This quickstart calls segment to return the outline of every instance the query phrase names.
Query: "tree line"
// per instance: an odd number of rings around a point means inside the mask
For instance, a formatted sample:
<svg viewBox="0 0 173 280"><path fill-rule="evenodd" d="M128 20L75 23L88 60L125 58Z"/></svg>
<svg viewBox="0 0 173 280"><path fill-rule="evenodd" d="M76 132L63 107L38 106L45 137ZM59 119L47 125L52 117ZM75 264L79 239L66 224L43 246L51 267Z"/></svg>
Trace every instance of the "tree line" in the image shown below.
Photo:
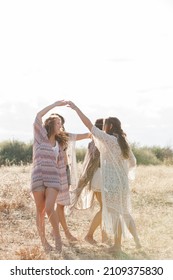
<svg viewBox="0 0 173 280"><path fill-rule="evenodd" d="M23 165L31 164L32 162L32 144L31 142L27 144L27 143L15 140L10 141L6 140L7 141L0 142L0 166ZM140 165L159 165L163 164L168 165L173 165L173 150L170 146L166 147L152 146L153 147L143 146L142 147L138 144L135 143L131 144L132 149L137 160L137 164ZM83 162L86 151L87 148L82 147L84 148L76 148L76 154L77 162Z"/></svg>

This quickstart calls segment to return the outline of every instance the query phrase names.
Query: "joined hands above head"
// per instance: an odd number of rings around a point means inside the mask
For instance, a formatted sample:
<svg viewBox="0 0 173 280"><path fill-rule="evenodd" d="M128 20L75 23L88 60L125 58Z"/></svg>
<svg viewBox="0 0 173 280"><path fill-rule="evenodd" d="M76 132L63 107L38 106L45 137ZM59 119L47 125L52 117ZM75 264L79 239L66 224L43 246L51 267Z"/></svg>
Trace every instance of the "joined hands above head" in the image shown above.
<svg viewBox="0 0 173 280"><path fill-rule="evenodd" d="M64 100L58 100L60 101L56 101L54 104L54 106L64 106L68 104L68 101Z"/></svg>
<svg viewBox="0 0 173 280"><path fill-rule="evenodd" d="M70 100L66 101L67 103L67 107L69 107L74 110L76 110L78 107L75 105L76 104L71 101Z"/></svg>
<svg viewBox="0 0 173 280"><path fill-rule="evenodd" d="M87 128L91 131L91 130L93 126L92 122L90 120L77 106L71 101L66 101L67 103L67 107L69 107L74 110L75 110L78 115L79 116L81 120Z"/></svg>

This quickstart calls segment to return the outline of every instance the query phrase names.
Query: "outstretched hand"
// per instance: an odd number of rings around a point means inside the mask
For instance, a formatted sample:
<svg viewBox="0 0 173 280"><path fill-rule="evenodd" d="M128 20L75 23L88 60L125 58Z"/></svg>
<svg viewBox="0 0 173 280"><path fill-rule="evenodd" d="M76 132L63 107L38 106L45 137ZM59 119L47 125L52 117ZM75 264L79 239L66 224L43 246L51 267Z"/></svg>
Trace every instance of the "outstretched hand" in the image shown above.
<svg viewBox="0 0 173 280"><path fill-rule="evenodd" d="M58 100L60 101L56 101L55 104L57 106L63 106L67 105L67 102L69 101L63 100Z"/></svg>
<svg viewBox="0 0 173 280"><path fill-rule="evenodd" d="M63 106L67 105L67 101L63 100L58 100L60 101L57 101L47 106L37 113L37 117L41 120L39 121L42 121L42 117L50 110L56 107L57 106Z"/></svg>
<svg viewBox="0 0 173 280"><path fill-rule="evenodd" d="M67 107L69 107L74 110L78 107L71 101L67 101Z"/></svg>
<svg viewBox="0 0 173 280"><path fill-rule="evenodd" d="M91 130L93 126L93 125L89 118L85 115L84 114L72 101L67 101L67 107L69 107L74 110L75 110L78 115L79 116L81 120L87 128L91 131Z"/></svg>

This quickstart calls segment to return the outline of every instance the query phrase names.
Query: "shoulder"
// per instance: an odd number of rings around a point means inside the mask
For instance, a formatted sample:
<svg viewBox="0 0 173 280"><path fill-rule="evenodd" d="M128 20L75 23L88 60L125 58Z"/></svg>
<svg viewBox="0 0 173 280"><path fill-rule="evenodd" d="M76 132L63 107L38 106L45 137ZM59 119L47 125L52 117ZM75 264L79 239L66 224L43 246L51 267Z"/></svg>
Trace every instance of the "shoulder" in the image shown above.
<svg viewBox="0 0 173 280"><path fill-rule="evenodd" d="M107 134L106 132L101 130L95 126L93 126L91 132L94 137L100 139L108 141L117 141L116 137L112 135Z"/></svg>
<svg viewBox="0 0 173 280"><path fill-rule="evenodd" d="M103 134L105 133L94 125L93 126L91 130L91 132L94 136L98 135Z"/></svg>

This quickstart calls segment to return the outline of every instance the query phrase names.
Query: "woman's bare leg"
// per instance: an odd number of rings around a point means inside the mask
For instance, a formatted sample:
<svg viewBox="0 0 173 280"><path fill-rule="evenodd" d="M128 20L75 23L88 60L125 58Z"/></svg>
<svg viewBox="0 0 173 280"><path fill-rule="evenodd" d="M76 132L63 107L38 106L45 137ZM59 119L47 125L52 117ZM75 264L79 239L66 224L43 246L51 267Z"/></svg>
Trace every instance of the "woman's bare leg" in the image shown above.
<svg viewBox="0 0 173 280"><path fill-rule="evenodd" d="M67 224L65 215L64 210L64 205L57 204L56 211L57 216L58 214L60 224L61 224L67 239L72 242L77 241L77 237L76 239L70 232Z"/></svg>
<svg viewBox="0 0 173 280"><path fill-rule="evenodd" d="M134 239L136 246L137 250L138 249L142 247L140 243L139 238L137 234L136 226L134 220L130 214L128 216L124 215L124 218L129 231L132 235Z"/></svg>
<svg viewBox="0 0 173 280"><path fill-rule="evenodd" d="M45 212L46 211L48 217L53 229L55 240L55 245L58 252L61 252L62 250L62 245L61 238L59 230L59 222L57 219L57 215L55 209L54 210L55 203L57 196L58 193L55 189L51 188L47 188L46 191Z"/></svg>
<svg viewBox="0 0 173 280"><path fill-rule="evenodd" d="M102 229L102 199L101 192L95 192L96 197L100 205L101 215L101 219L100 223L101 231L102 241L103 243L108 241L108 237L106 231Z"/></svg>
<svg viewBox="0 0 173 280"><path fill-rule="evenodd" d="M43 246L45 250L51 250L52 248L48 242L45 237L45 191L34 191L33 194L36 206L36 223L38 232Z"/></svg>
<svg viewBox="0 0 173 280"><path fill-rule="evenodd" d="M93 237L94 233L97 228L101 223L101 217L102 213L101 210L98 212L97 212L92 221L90 227L86 236L85 235L85 240L88 242L92 244L95 244L96 242Z"/></svg>
<svg viewBox="0 0 173 280"><path fill-rule="evenodd" d="M88 232L86 236L85 235L85 240L92 244L95 244L96 242L93 237L94 233L98 226L101 226L102 220L102 205L101 192L95 192L96 197L100 205L100 210L97 212L92 221ZM107 235L105 231L101 229L102 238L102 242L105 242L107 239Z"/></svg>
<svg viewBox="0 0 173 280"><path fill-rule="evenodd" d="M114 241L115 252L116 251L118 252L121 251L121 247L122 233L122 229L121 224L119 221L118 228L118 232L115 236Z"/></svg>
<svg viewBox="0 0 173 280"><path fill-rule="evenodd" d="M119 220L117 231L115 232L114 239L114 244L113 246L109 248L109 252L119 254L121 251L121 246L122 232L122 228L121 223Z"/></svg>

